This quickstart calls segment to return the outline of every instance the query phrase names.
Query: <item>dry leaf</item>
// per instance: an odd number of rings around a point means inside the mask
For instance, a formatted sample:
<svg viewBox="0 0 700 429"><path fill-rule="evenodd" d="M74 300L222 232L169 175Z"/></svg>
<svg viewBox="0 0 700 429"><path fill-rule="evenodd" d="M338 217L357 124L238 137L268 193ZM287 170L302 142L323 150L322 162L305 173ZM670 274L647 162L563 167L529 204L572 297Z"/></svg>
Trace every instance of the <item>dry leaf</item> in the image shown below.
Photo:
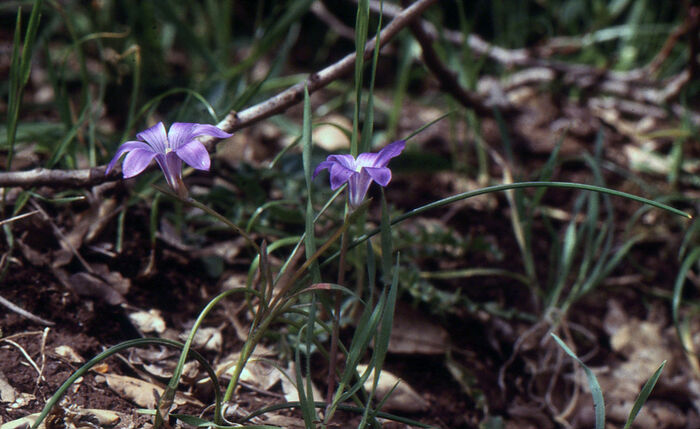
<svg viewBox="0 0 700 429"><path fill-rule="evenodd" d="M130 280L124 277L118 272L112 271L104 264L95 264L93 267L95 274L85 272L77 273L70 276L67 281L68 285L80 296L95 298L101 299L111 305L118 305L125 302L124 295L129 291L131 284Z"/></svg>
<svg viewBox="0 0 700 429"><path fill-rule="evenodd" d="M220 363L216 365L216 373L218 377L226 378L230 378L232 375L240 357L240 353L236 352L229 355L222 359ZM262 345L256 346L251 358L273 357L277 354L274 351L267 348Z"/></svg>
<svg viewBox="0 0 700 429"><path fill-rule="evenodd" d="M264 422L267 425L277 426L282 428L289 429L302 429L306 428L304 420L299 418L295 417L280 415L268 415Z"/></svg>
<svg viewBox="0 0 700 429"><path fill-rule="evenodd" d="M129 319L136 328L143 333L151 333L162 334L166 328L166 324L159 310L152 309L148 311L139 311L129 314Z"/></svg>
<svg viewBox="0 0 700 429"><path fill-rule="evenodd" d="M35 413L6 423L1 425L0 429L29 429L34 423L38 417L40 413ZM39 427L39 429L45 429L45 425L42 423Z"/></svg>
<svg viewBox="0 0 700 429"><path fill-rule="evenodd" d="M71 275L68 280L68 283L75 293L82 297L96 298L106 302L111 305L116 305L123 304L125 301L124 297L103 280L96 276L85 272L82 272Z"/></svg>
<svg viewBox="0 0 700 429"><path fill-rule="evenodd" d="M7 406L10 409L18 409L26 407L30 404L30 402L35 400L37 398L33 395L28 393L20 392L13 402Z"/></svg>
<svg viewBox="0 0 700 429"><path fill-rule="evenodd" d="M219 351L223 342L223 338L220 329L212 327L201 327L196 332L192 343L193 347L200 349L203 348L206 350ZM180 334L180 339L184 341L188 338L190 332L184 332Z"/></svg>
<svg viewBox="0 0 700 429"><path fill-rule="evenodd" d="M71 347L67 345L63 345L55 347L54 351L57 355L62 357L66 359L72 363L85 363L84 359Z"/></svg>
<svg viewBox="0 0 700 429"><path fill-rule="evenodd" d="M428 409L428 402L404 381L400 379L388 371L382 370L379 376L378 384L375 391L375 398L382 401L385 396L391 392L391 394L382 407L382 411L396 411L408 413L421 412ZM374 369L364 384L365 391L371 391L374 381ZM363 373L368 369L367 365L361 364L357 366L358 373Z"/></svg>
<svg viewBox="0 0 700 429"><path fill-rule="evenodd" d="M159 397L163 394L164 389L157 385L136 378L114 374L104 374L95 378L96 380L106 382L109 387L117 393L127 399L144 408L154 409L157 404L156 393ZM174 401L175 405L191 404L203 406L201 402L184 394L177 392Z"/></svg>
<svg viewBox="0 0 700 429"><path fill-rule="evenodd" d="M62 417L55 424L56 427L63 427L67 429L91 429L96 427L105 428L113 427L119 423L129 419L124 415L110 410L94 409L77 409L70 407L61 411ZM7 423L0 426L0 429L28 429L35 422L40 413L35 413ZM39 425L39 429L46 429L46 419ZM122 424L120 427L135 427Z"/></svg>
<svg viewBox="0 0 700 429"><path fill-rule="evenodd" d="M598 374L598 379L606 398L606 415L610 421L623 423L626 419L643 385L659 367L664 360L668 362L663 374L672 374L679 360L672 354L672 350L679 347L669 342L675 338L664 326L667 322L655 320L641 320L627 315L621 303L611 299L608 303L608 311L604 320L604 328L609 335L611 348L618 354L624 357L623 361L610 365L610 370ZM669 401L651 400L642 409L635 421L634 427L643 427L666 428L685 427L686 417ZM668 392L678 389L667 384L667 377L662 376L655 390L663 389ZM677 395L685 396L690 400L697 400L697 395L687 391L683 392L678 391ZM582 386L587 389L587 383L581 379ZM683 383L683 388L687 390L688 383Z"/></svg>
<svg viewBox="0 0 700 429"><path fill-rule="evenodd" d="M397 308L391 333L389 347L389 352L393 353L435 355L440 355L445 353L448 347L449 340L449 336L446 330L439 325L434 323L417 310L405 305L399 305Z"/></svg>
<svg viewBox="0 0 700 429"><path fill-rule="evenodd" d="M1 371L0 373L0 402L5 403L11 403L15 401L17 397L17 393L15 389L11 386L9 382L5 376Z"/></svg>
<svg viewBox="0 0 700 429"><path fill-rule="evenodd" d="M299 401L299 394L294 380L296 380L296 370L294 362L290 362L286 372L287 376L282 376L281 379L283 392L286 400L290 402ZM312 389L313 399L317 401L322 399L322 395L315 385L312 382ZM304 390L306 393L306 386L304 386Z"/></svg>
<svg viewBox="0 0 700 429"><path fill-rule="evenodd" d="M278 369L268 362L263 360L254 359L248 361L241 373L240 379L244 382L249 383L263 390L268 391L281 379L282 375Z"/></svg>
<svg viewBox="0 0 700 429"><path fill-rule="evenodd" d="M116 214L115 208L117 202L112 198L101 198L97 200L93 198L91 207L88 211L78 214L75 218L75 223L73 229L59 238L60 250L54 253L52 265L55 269L67 265L72 260L75 251L78 251L82 247L83 243L92 241L104 228L111 220L112 216Z"/></svg>
<svg viewBox="0 0 700 429"><path fill-rule="evenodd" d="M66 411L66 416L64 420L68 421L67 428L75 427L76 429L100 427L103 428L108 427L112 427L121 421L123 417L118 413L110 410L96 409L76 409L71 408Z"/></svg>

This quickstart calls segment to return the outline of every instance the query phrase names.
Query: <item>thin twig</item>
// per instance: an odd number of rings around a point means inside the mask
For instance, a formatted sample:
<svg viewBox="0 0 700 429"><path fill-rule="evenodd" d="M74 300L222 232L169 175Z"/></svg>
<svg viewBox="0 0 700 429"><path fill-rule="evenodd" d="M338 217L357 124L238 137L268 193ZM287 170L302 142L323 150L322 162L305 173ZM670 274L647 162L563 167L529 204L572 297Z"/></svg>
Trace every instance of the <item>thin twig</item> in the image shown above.
<svg viewBox="0 0 700 429"><path fill-rule="evenodd" d="M25 310L8 300L1 296L0 297L0 305L1 305L14 312L36 323L41 324L47 326L52 326L56 324L51 321L44 319L29 312Z"/></svg>
<svg viewBox="0 0 700 429"><path fill-rule="evenodd" d="M231 112L216 126L229 133L237 131L269 117L283 112L302 101L305 86L310 93L326 86L330 83L351 72L354 68L357 53L353 52L335 63L311 75L305 80L260 103L239 112ZM120 180L122 170L118 167L105 176L106 166L99 166L90 169L70 170L50 170L41 168L22 172L0 172L0 187L20 187L43 186L58 188L91 186L106 182ZM383 47L402 29L408 25L438 0L418 0L400 13L382 30L380 43ZM363 54L368 59L372 54L377 40L376 36L366 43ZM204 137L200 139L210 150L217 139L212 137Z"/></svg>
<svg viewBox="0 0 700 429"><path fill-rule="evenodd" d="M39 370L39 375L36 380L37 387L42 379L44 379L43 374L45 368L46 360L46 344L48 335L50 328L46 327L43 332L41 343L40 351L41 363Z"/></svg>
<svg viewBox="0 0 700 429"><path fill-rule="evenodd" d="M311 12L315 15L341 37L351 40L355 40L355 34L354 29L346 25L339 19L329 11L322 1L317 1L313 2L310 8Z"/></svg>
<svg viewBox="0 0 700 429"><path fill-rule="evenodd" d="M34 369L35 369L38 375L41 380L43 377L41 371L39 367L36 363L21 345L11 340L5 339L0 339L0 342L5 342L17 348L20 352Z"/></svg>
<svg viewBox="0 0 700 429"><path fill-rule="evenodd" d="M16 221L33 215L39 213L38 209L30 212L19 215L0 221L0 226L4 225L5 224L12 223Z"/></svg>
<svg viewBox="0 0 700 429"><path fill-rule="evenodd" d="M472 109L481 116L493 116L493 109L487 106L485 102L476 94L467 90L459 84L457 77L441 60L432 46L433 39L425 32L424 25L421 21L417 21L410 24L411 30L422 49L422 55L426 65L439 81L444 91L450 94L459 102L468 109ZM500 102L498 108L503 112L510 110L510 106Z"/></svg>

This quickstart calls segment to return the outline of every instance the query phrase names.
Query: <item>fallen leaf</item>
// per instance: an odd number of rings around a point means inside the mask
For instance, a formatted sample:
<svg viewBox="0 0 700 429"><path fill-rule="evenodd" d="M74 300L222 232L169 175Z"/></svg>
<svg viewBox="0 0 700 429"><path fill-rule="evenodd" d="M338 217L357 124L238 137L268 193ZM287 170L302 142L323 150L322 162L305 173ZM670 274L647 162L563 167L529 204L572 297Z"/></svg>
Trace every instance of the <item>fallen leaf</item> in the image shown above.
<svg viewBox="0 0 700 429"><path fill-rule="evenodd" d="M1 425L0 429L29 429L34 423L38 417L40 413L35 413L6 423ZM42 423L39 427L39 429L45 429L45 425Z"/></svg>
<svg viewBox="0 0 700 429"><path fill-rule="evenodd" d="M139 311L129 314L129 319L136 328L143 333L151 333L162 334L166 328L166 324L159 310L152 309L148 311Z"/></svg>
<svg viewBox="0 0 700 429"><path fill-rule="evenodd" d="M251 384L263 390L268 391L283 377L279 370L270 363L264 360L254 359L250 359L247 363L241 373L240 379L244 382Z"/></svg>
<svg viewBox="0 0 700 429"><path fill-rule="evenodd" d="M418 311L406 305L399 305L397 308L391 333L388 351L392 353L407 354L442 355L447 351L449 340L449 336L446 330L439 325L433 322Z"/></svg>
<svg viewBox="0 0 700 429"><path fill-rule="evenodd" d="M282 388L285 398L289 402L294 402L299 401L299 395L296 384L296 370L294 362L290 362L287 370L286 371L287 376L281 376ZM317 401L323 398L317 387L312 382L312 389L313 399ZM306 386L304 386L304 390L306 393Z"/></svg>
<svg viewBox="0 0 700 429"><path fill-rule="evenodd" d="M428 410L428 403L407 383L388 371L382 370L379 375L378 384L375 391L375 398L382 401L391 391L391 394L382 407L382 411L397 411L407 413L420 412ZM374 369L363 385L366 391L371 391L374 381ZM367 371L368 365L358 364L357 371L361 374Z"/></svg>
<svg viewBox="0 0 700 429"><path fill-rule="evenodd" d="M203 348L206 350L219 351L223 343L223 338L220 329L212 327L200 327L195 334L192 345L197 349ZM180 339L184 341L188 338L190 332L184 332L180 334Z"/></svg>
<svg viewBox="0 0 700 429"><path fill-rule="evenodd" d="M103 280L96 276L85 272L82 272L71 275L68 280L69 285L76 294L82 297L97 298L111 305L119 305L125 303L125 298L118 292Z"/></svg>
<svg viewBox="0 0 700 429"><path fill-rule="evenodd" d="M299 418L295 417L280 415L268 415L264 422L267 425L277 426L282 428L289 429L302 429L306 428L304 420Z"/></svg>
<svg viewBox="0 0 700 429"><path fill-rule="evenodd" d="M240 357L240 353L236 352L229 355L222 359L220 363L216 365L216 375L223 378L230 378L234 371ZM277 355L274 351L267 348L262 345L257 345L251 357L252 358L271 357Z"/></svg>
<svg viewBox="0 0 700 429"><path fill-rule="evenodd" d="M105 428L113 427L119 423L124 423L128 419L126 415L109 410L97 409L86 409L69 407L69 408L61 410L59 421L54 422L56 427L63 427L67 429L91 429L96 427ZM1 425L0 429L27 429L34 424L40 413L35 413ZM39 425L39 429L46 429L46 424L47 418ZM128 425L122 424L121 427L135 427Z"/></svg>
<svg viewBox="0 0 700 429"><path fill-rule="evenodd" d="M100 427L102 428L114 426L122 420L121 414L110 410L98 409L70 409L66 411L66 420L70 420L71 425L78 429L83 428L89 428Z"/></svg>
<svg viewBox="0 0 700 429"><path fill-rule="evenodd" d="M116 201L112 198L105 198L99 199L91 198L91 206L88 211L81 213L74 217L74 225L71 231L58 238L61 250L55 252L52 264L55 269L66 265L73 259L74 255L82 246L86 242L92 241L104 228L115 214Z"/></svg>
<svg viewBox="0 0 700 429"><path fill-rule="evenodd" d="M11 403L15 401L18 395L14 388L10 384L4 374L0 371L0 402L7 403Z"/></svg>
<svg viewBox="0 0 700 429"><path fill-rule="evenodd" d="M68 285L80 296L100 299L111 305L118 305L125 302L124 295L129 291L131 284L130 280L124 277L118 272L109 270L108 266L104 264L93 264L94 274L85 272L77 273L70 276L67 280Z"/></svg>
<svg viewBox="0 0 700 429"><path fill-rule="evenodd" d="M104 381L114 391L125 398L144 408L154 409L157 404L157 400L156 396L162 396L164 389L157 385L136 378L115 374L104 374L95 378L99 382ZM201 402L182 393L178 392L175 397L174 403L177 405L191 404L199 406L204 406Z"/></svg>
<svg viewBox="0 0 700 429"><path fill-rule="evenodd" d="M30 402L35 400L37 398L33 395L28 393L20 392L19 394L11 404L9 404L8 408L13 409L18 409L26 407L30 404Z"/></svg>
<svg viewBox="0 0 700 429"><path fill-rule="evenodd" d="M72 363L84 363L85 361L73 348L67 345L57 346L54 350L56 354L66 359Z"/></svg>

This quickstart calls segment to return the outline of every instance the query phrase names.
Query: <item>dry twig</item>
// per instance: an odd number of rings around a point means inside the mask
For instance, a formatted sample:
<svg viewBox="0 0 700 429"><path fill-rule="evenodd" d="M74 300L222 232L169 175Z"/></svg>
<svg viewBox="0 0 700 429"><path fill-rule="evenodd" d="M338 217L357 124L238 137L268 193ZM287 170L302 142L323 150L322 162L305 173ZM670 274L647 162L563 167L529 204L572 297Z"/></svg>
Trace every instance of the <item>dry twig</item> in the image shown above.
<svg viewBox="0 0 700 429"><path fill-rule="evenodd" d="M426 65L436 77L439 81L444 91L450 94L459 102L468 109L472 109L477 113L483 116L493 116L493 109L486 104L478 95L463 88L459 83L456 75L442 62L432 46L433 41L424 28L424 24L419 20L410 24L411 30L422 48L422 55ZM508 103L499 103L498 109L503 110L510 110Z"/></svg>
<svg viewBox="0 0 700 429"><path fill-rule="evenodd" d="M42 318L31 313L27 311L1 296L0 297L0 304L6 308L36 323L41 324L47 326L52 326L56 324L51 321Z"/></svg>

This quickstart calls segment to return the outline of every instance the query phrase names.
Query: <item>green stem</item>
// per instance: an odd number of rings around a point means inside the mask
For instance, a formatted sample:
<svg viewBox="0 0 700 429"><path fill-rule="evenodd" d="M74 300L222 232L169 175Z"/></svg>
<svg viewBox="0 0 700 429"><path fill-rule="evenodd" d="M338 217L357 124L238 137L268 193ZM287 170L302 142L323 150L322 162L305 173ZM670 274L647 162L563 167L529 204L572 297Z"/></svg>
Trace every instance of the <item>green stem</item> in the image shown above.
<svg viewBox="0 0 700 429"><path fill-rule="evenodd" d="M293 302L293 300L288 300L278 308L273 310L267 317L263 319L259 326L250 328L252 334L244 344L239 356L239 358L223 398L223 402L229 402L232 396L246 362L250 357L270 325L280 315L286 312Z"/></svg>
<svg viewBox="0 0 700 429"><path fill-rule="evenodd" d="M337 362L337 356L340 318L340 314L342 295L338 289L334 295L334 314L331 315L333 323L329 356L329 365L327 379L327 387L326 402L330 405L333 396L333 392L335 385L335 370ZM343 285L344 281L346 256L348 247L349 235L347 230L343 232L341 240L341 250L339 262L337 285ZM347 210L343 224L348 224L349 218Z"/></svg>
<svg viewBox="0 0 700 429"><path fill-rule="evenodd" d="M179 361L174 370L168 385L161 398L156 409L156 420L153 428L157 429L162 423L162 416L160 412L162 408L169 408L174 398L177 387L193 341L196 333L206 317L216 304L226 297L235 293L242 292L254 292L246 288L234 288L221 293L211 300L202 311L193 325L190 333L182 349ZM220 406L215 409L215 422L218 424L223 424L223 419L221 413Z"/></svg>

